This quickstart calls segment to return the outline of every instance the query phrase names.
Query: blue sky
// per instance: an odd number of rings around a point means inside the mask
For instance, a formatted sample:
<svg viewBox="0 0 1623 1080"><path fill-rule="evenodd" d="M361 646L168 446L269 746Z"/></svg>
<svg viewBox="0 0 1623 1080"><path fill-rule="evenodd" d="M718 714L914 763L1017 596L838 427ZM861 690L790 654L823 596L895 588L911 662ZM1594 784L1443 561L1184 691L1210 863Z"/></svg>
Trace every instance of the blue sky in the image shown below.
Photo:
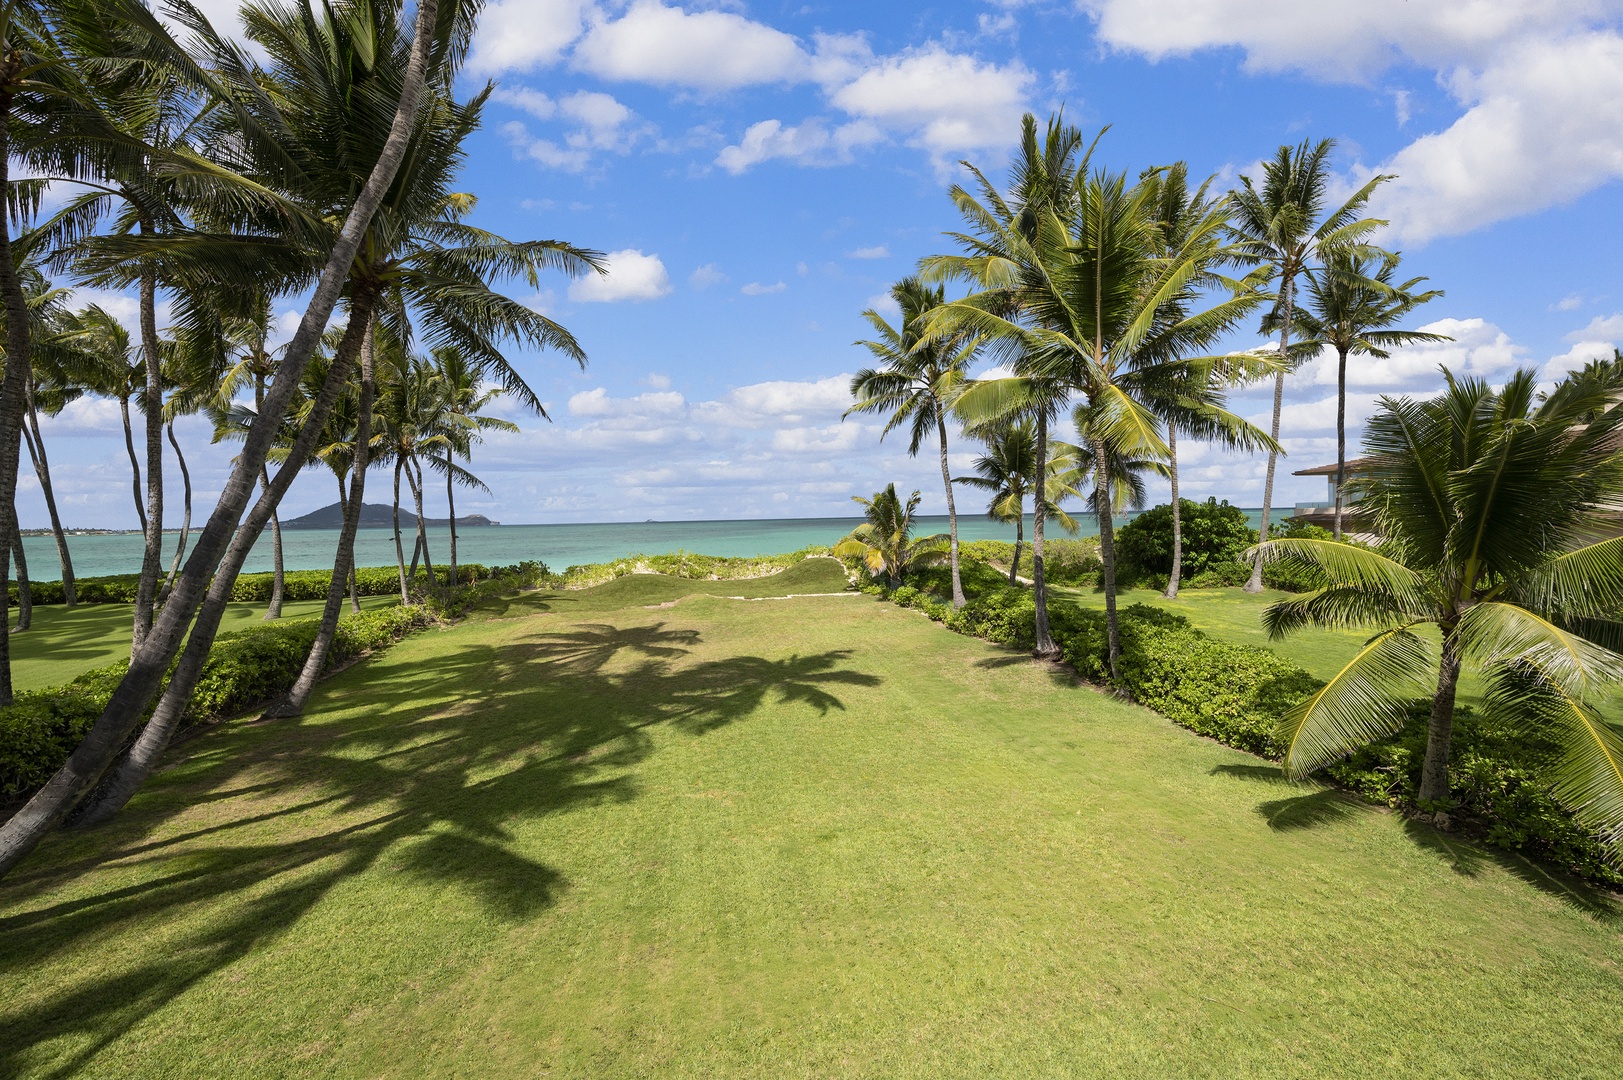
<svg viewBox="0 0 1623 1080"><path fill-rule="evenodd" d="M944 509L938 470L865 418L841 421L849 374L864 363L861 314L923 256L947 250L941 232L958 224L945 193L965 157L1001 179L1022 111L1063 109L1090 133L1109 124L1095 160L1116 171L1186 160L1192 173L1230 184L1283 142L1336 137L1338 181L1346 190L1373 171L1399 173L1375 204L1408 272L1447 292L1413 320L1457 339L1355 370L1350 411L1361 422L1379 393L1426 393L1438 386L1437 363L1495 378L1520 365L1554 373L1623 342L1623 283L1614 245L1623 223L1623 2L1616 0L1316 3L1281 0L1080 0L1076 3L958 2L923 5L506 0L489 4L463 85L470 93L489 78L500 88L471 147L464 187L480 197L475 221L515 239L556 237L612 254L609 278L510 290L572 329L591 356L586 372L554 355L514 354L553 422L506 411L525 431L485 442L472 464L493 490L459 496L458 510L519 522L850 515L849 497L893 481L923 490L927 512ZM134 527L135 518L116 406L86 401L45 426L64 518L71 526ZM1334 460L1334 373L1313 363L1288 382L1282 472ZM1258 506L1264 460L1189 448L1184 491ZM182 429L202 513L223 480L231 456L195 421ZM332 478L313 471L288 496L289 516L332 502ZM24 526L45 525L44 507L27 466L18 503ZM1322 482L1284 476L1275 504L1321 497ZM1237 411L1265 422L1266 395L1236 396ZM967 469L973 444L954 443L954 469ZM126 315L132 301L83 291ZM234 4L205 5L226 26ZM368 501L386 498L380 473Z"/></svg>

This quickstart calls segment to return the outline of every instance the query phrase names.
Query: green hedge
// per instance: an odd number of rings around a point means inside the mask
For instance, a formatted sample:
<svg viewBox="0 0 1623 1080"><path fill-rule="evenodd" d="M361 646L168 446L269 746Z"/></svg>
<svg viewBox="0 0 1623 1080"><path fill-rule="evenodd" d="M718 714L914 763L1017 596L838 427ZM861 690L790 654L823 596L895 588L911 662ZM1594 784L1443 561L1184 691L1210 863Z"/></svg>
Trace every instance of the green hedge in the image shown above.
<svg viewBox="0 0 1623 1080"><path fill-rule="evenodd" d="M1276 727L1284 713L1323 684L1267 648L1218 641L1191 627L1184 617L1153 606L1134 604L1120 610L1120 686L1137 701L1190 730L1276 762L1283 754ZM1458 710L1451 748L1451 794L1463 814L1482 823L1487 844L1540 858L1607 886L1623 887L1623 867L1610 859L1599 840L1550 794L1549 767L1559 757L1556 746L1541 736L1488 718L1463 705ZM873 585L862 590L920 610L956 631L1024 650L1034 646L1035 603L1030 590L1001 583L984 588L990 577L966 564L963 575L970 601L957 613L942 598L947 595L910 587L887 593ZM1402 731L1363 749L1325 771L1331 779L1366 798L1400 808L1414 807L1424 757L1429 701L1416 702ZM1056 600L1049 607L1051 631L1067 662L1084 678L1108 683L1105 613Z"/></svg>
<svg viewBox="0 0 1623 1080"><path fill-rule="evenodd" d="M0 708L0 796L16 796L41 785L57 770L102 712L128 666L127 660L82 674L64 687L19 693L11 706ZM306 619L283 623L272 623L218 636L191 699L187 715L193 723L230 715L271 700L292 686L314 641L319 621ZM434 615L424 607L413 605L370 610L341 618L328 663L329 668L370 650L381 648L434 621Z"/></svg>
<svg viewBox="0 0 1623 1080"><path fill-rule="evenodd" d="M79 603L134 603L140 575L127 574L75 579L76 598ZM331 579L331 570L285 571L284 578L284 600L325 600ZM356 573L358 595L367 596L397 594L399 590L398 567L360 567ZM268 602L274 582L274 573L240 574L233 586L232 600L238 602ZM30 581L30 595L36 605L64 603L62 583L58 581ZM465 585L488 578L499 571L482 564L458 564L459 582ZM15 605L19 597L17 582L9 583L10 604ZM449 566L435 566L435 573L443 578L449 574ZM419 578L425 575L419 566Z"/></svg>
<svg viewBox="0 0 1623 1080"><path fill-rule="evenodd" d="M832 548L825 545L813 545L785 554L736 557L703 555L682 551L658 555L634 554L608 562L570 566L560 575L554 575L554 586L566 588L583 588L639 573L654 573L693 580L733 580L763 577L790 568L811 557L832 555Z"/></svg>

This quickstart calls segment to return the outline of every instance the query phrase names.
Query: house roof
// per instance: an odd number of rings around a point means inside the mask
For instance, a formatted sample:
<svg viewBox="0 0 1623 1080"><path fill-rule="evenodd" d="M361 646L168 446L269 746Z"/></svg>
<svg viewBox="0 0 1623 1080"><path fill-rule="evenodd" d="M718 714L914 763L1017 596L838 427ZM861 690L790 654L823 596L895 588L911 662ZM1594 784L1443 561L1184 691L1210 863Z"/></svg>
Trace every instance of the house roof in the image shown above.
<svg viewBox="0 0 1623 1080"><path fill-rule="evenodd" d="M1333 476L1338 472L1338 466L1334 463L1330 464L1296 471L1291 475L1300 476ZM1350 474L1356 471L1362 466L1367 463L1367 459L1360 458L1348 460L1345 465L1346 471Z"/></svg>

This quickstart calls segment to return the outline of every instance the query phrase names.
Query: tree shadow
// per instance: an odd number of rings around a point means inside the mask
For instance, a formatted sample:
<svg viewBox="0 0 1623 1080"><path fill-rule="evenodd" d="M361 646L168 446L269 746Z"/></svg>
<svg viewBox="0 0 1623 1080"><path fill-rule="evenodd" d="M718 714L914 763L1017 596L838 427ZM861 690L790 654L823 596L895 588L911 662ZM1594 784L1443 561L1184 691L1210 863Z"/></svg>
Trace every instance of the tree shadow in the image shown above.
<svg viewBox="0 0 1623 1080"><path fill-rule="evenodd" d="M1210 771L1212 775L1226 775L1299 793L1287 797L1263 801L1254 808L1272 830L1289 831L1332 825L1351 820L1374 809L1356 798L1335 788L1289 780L1277 766L1226 763L1214 766Z"/></svg>
<svg viewBox="0 0 1623 1080"><path fill-rule="evenodd" d="M53 837L6 885L11 915L0 918L0 978L19 986L62 951L106 941L110 950L165 934L174 945L121 965L116 960L52 976L52 988L0 1000L0 1073L72 1074L117 1038L199 982L291 930L338 885L380 864L425 883L466 891L500 926L535 918L570 887L562 872L515 849L513 825L550 814L638 795L634 767L655 751L652 729L665 726L694 737L744 719L767 704L800 705L822 714L845 708L839 688L875 686L879 678L851 668L849 650L774 658L742 654L694 662L699 631L660 623L624 626L600 623L530 633L500 648L469 646L427 662L393 651L323 684L306 717L277 724L233 725L174 750L165 768L117 819L100 828ZM57 889L108 866L107 887L56 898ZM37 1055L56 1040L76 1050L46 1065ZM195 827L171 836L165 826L184 813Z"/></svg>

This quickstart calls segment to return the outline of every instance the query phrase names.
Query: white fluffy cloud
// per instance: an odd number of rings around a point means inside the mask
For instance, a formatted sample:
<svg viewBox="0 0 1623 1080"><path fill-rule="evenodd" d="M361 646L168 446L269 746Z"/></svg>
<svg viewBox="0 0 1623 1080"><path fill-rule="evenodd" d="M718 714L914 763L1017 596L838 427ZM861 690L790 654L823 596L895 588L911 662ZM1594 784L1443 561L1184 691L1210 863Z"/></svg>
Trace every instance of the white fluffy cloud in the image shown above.
<svg viewBox="0 0 1623 1080"><path fill-rule="evenodd" d="M1481 318L1461 319L1447 318L1416 328L1421 331L1446 336L1452 341L1422 343L1391 350L1391 357L1349 356L1348 385L1352 388L1378 388L1391 391L1410 389L1418 384L1434 385L1440 382L1439 366L1445 366L1458 374L1492 378L1501 377L1522 363L1528 350L1514 343L1500 327ZM1297 373L1296 380L1318 386L1336 386L1338 359L1333 350L1327 350Z"/></svg>
<svg viewBox="0 0 1623 1080"><path fill-rule="evenodd" d="M1387 161L1364 171L1396 172L1400 179L1381 191L1374 208L1392 221L1398 238L1412 243L1470 231L1500 220L1564 203L1623 175L1623 39L1615 25L1623 9L1621 0L1475 0L1466 4L1373 0L1352 4L1305 4L1292 0L1080 0L1107 45L1157 59L1217 47L1239 47L1249 70L1295 70L1313 77L1365 85L1395 65L1415 64L1432 70L1464 112L1450 127L1419 137Z"/></svg>
<svg viewBox="0 0 1623 1080"><path fill-rule="evenodd" d="M689 12L651 0L638 0L620 19L598 21L574 49L574 64L601 78L717 90L761 84L797 82L810 75L811 59L793 36L730 12L714 11Z"/></svg>
<svg viewBox="0 0 1623 1080"><path fill-rule="evenodd" d="M518 108L543 121L558 120L571 126L559 140L532 136L527 125L517 121L508 122L501 129L519 156L530 158L547 167L578 173L589 167L594 152L628 153L642 136L653 133L652 125L638 123L632 110L607 93L580 91L555 99L525 86L500 87L493 95L494 100Z"/></svg>
<svg viewBox="0 0 1623 1080"><path fill-rule="evenodd" d="M983 62L933 45L886 59L832 93L832 103L853 115L908 132L910 140L936 155L1006 144L1018 122L1035 75L1018 63L1004 66Z"/></svg>
<svg viewBox="0 0 1623 1080"><path fill-rule="evenodd" d="M775 118L751 124L738 144L724 147L715 159L716 165L737 176L757 164L772 159L785 159L801 165L836 165L850 162L854 149L880 142L884 136L877 126L867 121L854 121L831 128L823 120L813 117L797 125L785 125Z"/></svg>
<svg viewBox="0 0 1623 1080"><path fill-rule="evenodd" d="M741 287L740 292L747 296L758 296L786 292L787 284L780 280L770 284L759 282L751 282Z"/></svg>
<svg viewBox="0 0 1623 1080"><path fill-rule="evenodd" d="M635 248L609 252L605 259L607 274L588 274L572 283L568 291L569 299L578 302L646 301L669 295L672 288L666 268L657 254L646 254Z"/></svg>
<svg viewBox="0 0 1623 1080"><path fill-rule="evenodd" d="M499 0L485 5L467 65L472 72L486 75L509 71L525 71L556 61L581 34L587 13L593 7L587 0Z"/></svg>

